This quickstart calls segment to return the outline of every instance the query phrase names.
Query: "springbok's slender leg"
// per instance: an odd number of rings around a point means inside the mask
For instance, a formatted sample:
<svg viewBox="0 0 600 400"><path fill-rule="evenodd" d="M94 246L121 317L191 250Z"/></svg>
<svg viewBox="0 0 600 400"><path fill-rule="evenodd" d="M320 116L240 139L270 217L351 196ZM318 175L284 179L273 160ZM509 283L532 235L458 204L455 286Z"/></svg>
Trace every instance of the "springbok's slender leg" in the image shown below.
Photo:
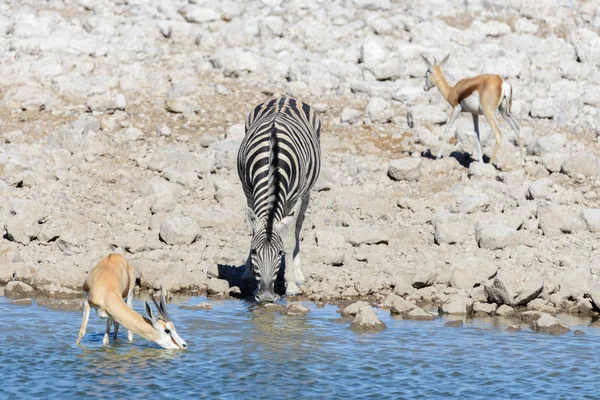
<svg viewBox="0 0 600 400"><path fill-rule="evenodd" d="M453 110L452 113L447 122L446 125L443 136L438 153L436 158L441 158L443 146L446 140L451 127L457 117L462 110L462 108L459 103Z"/></svg>
<svg viewBox="0 0 600 400"><path fill-rule="evenodd" d="M496 156L502 141L502 134L500 130L494 114L495 109L485 108L483 110L486 119L492 128L494 132L496 137L496 141L492 155L489 162L490 164L494 164Z"/></svg>
<svg viewBox="0 0 600 400"><path fill-rule="evenodd" d="M76 343L78 346L83 336L85 335L90 313L91 308L89 303L86 298L84 302L84 306L82 322Z"/></svg>
<svg viewBox="0 0 600 400"><path fill-rule="evenodd" d="M476 138L478 152L479 162L483 164L483 155L480 138L479 123L479 116L476 114L472 114L474 127L474 130Z"/></svg>
<svg viewBox="0 0 600 400"><path fill-rule="evenodd" d="M302 198L302 202L296 222L295 231L295 246L293 258L293 264L294 274L295 280L297 285L303 285L305 280L302 270L302 265L300 255L300 234L304 220L305 213L308 207L310 196L311 195L307 194Z"/></svg>
<svg viewBox="0 0 600 400"><path fill-rule="evenodd" d="M126 298L126 303L129 307L133 309L132 303L133 299L133 288L129 293L127 299ZM131 330L128 330L128 339L130 342L133 341L133 334Z"/></svg>
<svg viewBox="0 0 600 400"><path fill-rule="evenodd" d="M523 149L522 138L520 132L520 127L516 121L508 111L505 107L500 107L501 114L504 119L511 127L514 130L517 137L519 146L521 167L524 168L524 154Z"/></svg>
<svg viewBox="0 0 600 400"><path fill-rule="evenodd" d="M118 322L114 321L114 325L113 340L116 340L118 336L118 331L120 326Z"/></svg>
<svg viewBox="0 0 600 400"><path fill-rule="evenodd" d="M113 319L109 316L107 317L107 321L105 334L103 338L103 343L106 347L109 343L109 336L110 328L113 322Z"/></svg>

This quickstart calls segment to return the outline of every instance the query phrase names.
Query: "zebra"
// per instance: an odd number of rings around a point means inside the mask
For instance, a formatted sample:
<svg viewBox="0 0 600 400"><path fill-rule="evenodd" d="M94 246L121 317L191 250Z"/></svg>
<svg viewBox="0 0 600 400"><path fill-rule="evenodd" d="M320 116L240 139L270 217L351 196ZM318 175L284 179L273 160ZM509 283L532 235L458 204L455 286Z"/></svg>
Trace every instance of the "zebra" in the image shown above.
<svg viewBox="0 0 600 400"><path fill-rule="evenodd" d="M246 223L252 231L250 250L245 266L244 280L256 279L258 286L254 294L257 302L273 301L277 299L274 288L275 281L281 267L282 257L285 261L284 277L287 295L296 295L300 293L299 285L304 283L299 254L299 236L309 199L309 192L317 180L320 172L320 136L321 122L319 116L309 105L291 98L280 98L265 102L255 107L246 120L245 135L238 152L237 163L238 174L247 200Z"/></svg>

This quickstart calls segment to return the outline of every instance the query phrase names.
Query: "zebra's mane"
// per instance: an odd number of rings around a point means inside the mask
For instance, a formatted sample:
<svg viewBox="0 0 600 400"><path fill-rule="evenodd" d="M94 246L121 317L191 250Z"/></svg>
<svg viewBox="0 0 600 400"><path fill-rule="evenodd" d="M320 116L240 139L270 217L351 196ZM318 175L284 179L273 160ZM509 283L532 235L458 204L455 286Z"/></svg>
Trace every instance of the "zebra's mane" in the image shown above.
<svg viewBox="0 0 600 400"><path fill-rule="evenodd" d="M285 106L285 100L283 97L276 106L270 129L269 154L268 187L268 201L266 227L267 240L270 241L272 236L274 223L277 216L278 204L278 200L280 196L281 189L280 184L280 174L278 173L279 145L277 138L277 131L275 123L280 112Z"/></svg>

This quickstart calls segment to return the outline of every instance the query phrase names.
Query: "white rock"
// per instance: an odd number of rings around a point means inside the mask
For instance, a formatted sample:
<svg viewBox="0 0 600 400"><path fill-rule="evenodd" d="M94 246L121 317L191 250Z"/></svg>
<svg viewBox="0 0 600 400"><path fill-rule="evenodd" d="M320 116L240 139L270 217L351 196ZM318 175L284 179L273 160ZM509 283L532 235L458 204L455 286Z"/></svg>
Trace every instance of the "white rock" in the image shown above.
<svg viewBox="0 0 600 400"><path fill-rule="evenodd" d="M376 311L369 305L362 305L358 310L355 318L351 325L351 329L361 332L379 331L387 328L385 324L381 321L377 315Z"/></svg>
<svg viewBox="0 0 600 400"><path fill-rule="evenodd" d="M448 118L448 116L441 107L427 104L415 104L410 110L412 114L414 122L418 124L442 124L446 122Z"/></svg>
<svg viewBox="0 0 600 400"><path fill-rule="evenodd" d="M385 99L374 97L370 99L366 109L366 114L368 118L375 122L381 122L385 123L390 121L393 115L393 111L389 103Z"/></svg>
<svg viewBox="0 0 600 400"><path fill-rule="evenodd" d="M238 48L230 48L219 51L216 55L213 64L218 68L223 68L225 76L232 76L236 77L246 73L255 72L259 70L261 66L261 60L260 56L253 52L252 52Z"/></svg>
<svg viewBox="0 0 600 400"><path fill-rule="evenodd" d="M581 217L585 223L587 228L591 232L600 232L600 209L584 209L581 213Z"/></svg>
<svg viewBox="0 0 600 400"><path fill-rule="evenodd" d="M188 4L179 9L179 13L184 17L187 22L196 23L201 23L219 20L221 19L221 15L216 11L212 8L200 7L194 4Z"/></svg>
<svg viewBox="0 0 600 400"><path fill-rule="evenodd" d="M600 174L600 161L594 154L588 153L573 153L565 159L562 165L562 172L573 178L578 175L582 175L588 177L594 177Z"/></svg>
<svg viewBox="0 0 600 400"><path fill-rule="evenodd" d="M539 98L534 100L532 104L531 103L530 115L535 118L553 118L555 114L555 107L553 98Z"/></svg>
<svg viewBox="0 0 600 400"><path fill-rule="evenodd" d="M167 136L165 137L171 136L171 131L169 127L165 124L160 124L162 125L158 125L156 131L158 136Z"/></svg>
<svg viewBox="0 0 600 400"><path fill-rule="evenodd" d="M458 295L453 295L440 307L439 312L445 314L472 314L474 301L470 298L464 296Z"/></svg>
<svg viewBox="0 0 600 400"><path fill-rule="evenodd" d="M590 105L596 107L600 107L600 85L587 85L585 90L584 97L584 104Z"/></svg>
<svg viewBox="0 0 600 400"><path fill-rule="evenodd" d="M362 114L360 111L352 108L347 108L347 107L342 110L342 112L340 117L342 122L354 123L359 120Z"/></svg>
<svg viewBox="0 0 600 400"><path fill-rule="evenodd" d="M484 283L489 279L496 274L498 269L496 265L484 259L473 257L468 257L457 261L459 262L452 268L450 279L450 285L455 288L470 291L475 285Z"/></svg>
<svg viewBox="0 0 600 400"><path fill-rule="evenodd" d="M530 185L527 192L527 197L530 199L536 199L540 198L542 199L546 198L553 192L552 187L554 183L551 178L545 178L539 179L532 183Z"/></svg>
<svg viewBox="0 0 600 400"><path fill-rule="evenodd" d="M544 286L543 280L539 277L523 270L515 270L502 268L498 273L493 281L488 281L485 285L485 291L489 301L500 305L505 304L511 306L517 306L526 304L540 295Z"/></svg>
<svg viewBox="0 0 600 400"><path fill-rule="evenodd" d="M563 206L552 203L547 204L540 204L538 207L539 226L546 236L557 236L563 233L573 233L584 229L583 221L577 216L572 215L569 209Z"/></svg>
<svg viewBox="0 0 600 400"><path fill-rule="evenodd" d="M375 229L366 227L359 227L355 228L348 228L344 233L347 241L353 246L367 245L380 244L387 244L389 241L389 236L383 231L379 229Z"/></svg>
<svg viewBox="0 0 600 400"><path fill-rule="evenodd" d="M537 138L531 145L527 147L527 153L534 155L543 156L549 153L562 153L564 147L567 142L567 140L563 135L559 134L553 134L546 136Z"/></svg>
<svg viewBox="0 0 600 400"><path fill-rule="evenodd" d="M498 250L513 247L518 244L518 235L515 229L502 224L489 224L481 223L476 230L476 239L479 247L492 250Z"/></svg>
<svg viewBox="0 0 600 400"><path fill-rule="evenodd" d="M388 52L383 42L379 37L375 36L369 36L363 43L361 47L360 61L365 64L369 65L373 65L381 62L387 58Z"/></svg>
<svg viewBox="0 0 600 400"><path fill-rule="evenodd" d="M550 314L542 313L542 315L537 319L531 322L530 326L533 331L557 335L565 334L571 331L563 322L552 316Z"/></svg>
<svg viewBox="0 0 600 400"><path fill-rule="evenodd" d="M160 228L160 236L163 241L170 245L188 245L193 243L198 237L200 233L200 229L195 221L189 217L171 217L162 221Z"/></svg>
<svg viewBox="0 0 600 400"><path fill-rule="evenodd" d="M399 181L414 181L419 179L421 172L420 165L421 167L421 158L416 158L410 157L393 160L389 163L388 170L388 175L392 180Z"/></svg>

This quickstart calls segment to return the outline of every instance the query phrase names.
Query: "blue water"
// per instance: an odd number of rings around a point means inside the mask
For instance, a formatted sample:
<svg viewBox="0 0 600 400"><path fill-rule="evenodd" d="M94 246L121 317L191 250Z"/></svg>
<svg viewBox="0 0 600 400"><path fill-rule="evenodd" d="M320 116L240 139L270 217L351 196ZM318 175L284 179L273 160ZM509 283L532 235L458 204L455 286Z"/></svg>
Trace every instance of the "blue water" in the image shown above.
<svg viewBox="0 0 600 400"><path fill-rule="evenodd" d="M88 329L80 348L75 343L82 312L50 310L39 306L17 306L0 296L0 399L11 398L133 398L288 399L316 399L488 398L549 399L596 398L600 396L600 357L597 350L600 339L600 329L588 326L589 321L578 320L585 335L575 337L572 333L558 337L530 332L526 326L519 332L506 332L503 325L492 319L467 321L463 328L444 327L445 319L425 322L396 320L383 310L377 311L389 329L378 333L356 333L349 329L349 321L340 321L336 307L317 308L310 302L305 303L312 311L306 316L289 316L278 314L253 312L255 305L239 300L212 301L213 310L187 310L177 306L183 304L196 304L207 299L198 297L175 300L168 309L179 333L188 343L189 351L164 350L136 336L133 343L127 341L125 329L121 328L117 341L105 348L102 344L105 323L92 312ZM135 300L134 307L140 313L143 309L143 303Z"/></svg>

